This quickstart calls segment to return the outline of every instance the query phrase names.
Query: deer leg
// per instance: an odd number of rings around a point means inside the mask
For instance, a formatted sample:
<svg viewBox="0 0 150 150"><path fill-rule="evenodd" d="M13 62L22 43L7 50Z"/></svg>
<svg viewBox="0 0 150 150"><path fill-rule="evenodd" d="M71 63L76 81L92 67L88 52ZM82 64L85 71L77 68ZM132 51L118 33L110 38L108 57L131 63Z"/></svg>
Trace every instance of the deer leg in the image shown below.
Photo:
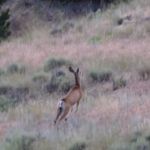
<svg viewBox="0 0 150 150"><path fill-rule="evenodd" d="M62 106L61 108L60 106L57 110L57 114L55 120L54 119L54 123L55 125L57 121L63 110Z"/></svg>
<svg viewBox="0 0 150 150"><path fill-rule="evenodd" d="M77 101L76 107L76 111L74 112L77 112L78 111L79 103L81 101Z"/></svg>
<svg viewBox="0 0 150 150"><path fill-rule="evenodd" d="M66 107L62 115L59 120L59 122L65 118L69 111L69 107Z"/></svg>

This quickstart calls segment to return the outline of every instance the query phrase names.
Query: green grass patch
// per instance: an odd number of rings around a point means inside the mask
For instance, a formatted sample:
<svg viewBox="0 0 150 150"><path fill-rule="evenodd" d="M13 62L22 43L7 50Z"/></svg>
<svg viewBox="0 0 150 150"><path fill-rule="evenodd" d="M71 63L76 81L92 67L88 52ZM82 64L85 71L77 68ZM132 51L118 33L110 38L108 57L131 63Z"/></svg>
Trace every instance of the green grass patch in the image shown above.
<svg viewBox="0 0 150 150"><path fill-rule="evenodd" d="M32 146L33 142L37 139L35 137L23 135L17 135L15 136L16 135L12 136L13 137L7 139L7 141L5 145L5 150L32 150Z"/></svg>
<svg viewBox="0 0 150 150"><path fill-rule="evenodd" d="M70 150L85 150L87 146L88 145L84 142L77 142L73 144L69 149Z"/></svg>
<svg viewBox="0 0 150 150"><path fill-rule="evenodd" d="M3 69L0 69L0 76L2 76L6 73L5 72Z"/></svg>
<svg viewBox="0 0 150 150"><path fill-rule="evenodd" d="M146 66L144 68L144 66L138 70L138 74L139 74L141 80L146 80L150 79L150 67Z"/></svg>
<svg viewBox="0 0 150 150"><path fill-rule="evenodd" d="M113 80L113 90L115 90L125 87L127 85L127 81L122 77L114 79Z"/></svg>
<svg viewBox="0 0 150 150"><path fill-rule="evenodd" d="M0 112L9 111L7 110L11 107L14 107L15 106L17 101L13 99L7 98L7 97L3 95L1 96L0 97Z"/></svg>
<svg viewBox="0 0 150 150"><path fill-rule="evenodd" d="M100 36L92 36L94 37L90 38L89 42L93 44L99 44L101 41L102 40Z"/></svg>
<svg viewBox="0 0 150 150"><path fill-rule="evenodd" d="M14 74L14 73L18 73L22 74L25 73L26 69L24 65L16 64L15 63L10 65L7 67L7 73Z"/></svg>

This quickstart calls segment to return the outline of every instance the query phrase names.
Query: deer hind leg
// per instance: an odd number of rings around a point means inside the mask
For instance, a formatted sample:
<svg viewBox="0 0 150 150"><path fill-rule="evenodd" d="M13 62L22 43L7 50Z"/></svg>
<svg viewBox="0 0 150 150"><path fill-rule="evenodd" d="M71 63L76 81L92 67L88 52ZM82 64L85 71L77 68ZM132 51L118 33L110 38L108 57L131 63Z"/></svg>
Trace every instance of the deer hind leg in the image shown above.
<svg viewBox="0 0 150 150"><path fill-rule="evenodd" d="M78 111L79 103L81 101L77 101L76 106L76 111L74 112L77 112Z"/></svg>
<svg viewBox="0 0 150 150"><path fill-rule="evenodd" d="M55 125L59 117L62 113L63 110L60 106L57 110L57 114L55 120L54 119L54 123Z"/></svg>
<svg viewBox="0 0 150 150"><path fill-rule="evenodd" d="M69 107L66 107L64 111L59 120L59 122L64 119L67 115L69 111ZM66 120L66 119L65 118L65 120Z"/></svg>

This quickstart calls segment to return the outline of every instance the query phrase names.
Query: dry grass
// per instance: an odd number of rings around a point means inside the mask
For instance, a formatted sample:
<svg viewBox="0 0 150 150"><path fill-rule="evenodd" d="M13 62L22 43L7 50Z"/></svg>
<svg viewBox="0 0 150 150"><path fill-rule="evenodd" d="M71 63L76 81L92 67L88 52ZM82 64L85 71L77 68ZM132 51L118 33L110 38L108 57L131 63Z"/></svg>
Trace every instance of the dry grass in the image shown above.
<svg viewBox="0 0 150 150"><path fill-rule="evenodd" d="M0 67L5 69L9 65L16 63L25 64L28 71L24 74L9 74L5 76L0 76L0 85L28 85L34 89L31 84L31 80L38 71L40 72L45 61L49 58L60 58L73 61L72 63L80 66L81 74L81 79L86 86L85 91L85 101L81 103L78 113L71 112L67 124L62 123L58 131L53 125L53 119L55 115L57 102L60 97L57 93L49 95L40 95L34 100L30 98L27 102L19 104L15 108L11 108L6 112L0 113L0 135L2 148L5 149L5 144L6 140L16 134L23 135L24 134L43 137L35 141L32 148L38 150L45 150L49 149L64 150L68 149L76 143L85 142L87 145L87 150L96 149L106 150L107 149L116 149L120 146L119 142L126 145L123 141L131 134L137 131L150 131L149 109L150 105L149 100L149 92L150 84L149 80L145 81L139 81L137 72L149 65L150 60L149 27L149 20L145 20L149 17L150 8L149 10L150 0L134 0L129 5L121 4L119 7L113 6L104 13L98 12L94 14L91 13L84 17L78 18L78 21L72 19L73 26L64 34L63 25L70 21L66 20L59 25L63 33L58 36L54 36L50 34L55 28L55 23L50 30L48 24L36 27L32 27L32 32L28 32L21 37L1 43L0 48ZM91 69L110 70L117 76L125 74L129 80L127 86L114 92L112 90L112 83L90 85L86 73ZM121 25L117 24L118 19L126 17L131 14L131 20L127 20Z"/></svg>
<svg viewBox="0 0 150 150"><path fill-rule="evenodd" d="M8 138L15 134L20 134L32 135L36 137L39 135L46 140L40 140L35 144L39 144L39 150L47 147L51 147L55 148L59 150L60 148L65 149L70 147L73 143L80 142L85 142L89 148L86 149L94 148L92 149L97 149L98 147L102 149L110 149L111 145L117 142L120 137L125 137L137 131L148 130L150 121L149 118L149 94L142 92L143 93L139 98L140 91L134 91L134 87L127 87L126 89L120 90L114 93L114 92L102 94L99 94L98 87L85 97L86 101L81 102L79 110L77 113L72 112L69 116L68 122L67 124L63 123L59 126L59 131L53 125L53 119L55 115L56 107L58 96L50 96L49 98L41 99L35 101L31 100L26 104L21 104L14 109L9 109L9 112L4 115L6 123L7 122L11 124L1 123L1 128L6 128L4 136ZM94 97L97 92L98 96ZM46 144L44 146L43 142Z"/></svg>

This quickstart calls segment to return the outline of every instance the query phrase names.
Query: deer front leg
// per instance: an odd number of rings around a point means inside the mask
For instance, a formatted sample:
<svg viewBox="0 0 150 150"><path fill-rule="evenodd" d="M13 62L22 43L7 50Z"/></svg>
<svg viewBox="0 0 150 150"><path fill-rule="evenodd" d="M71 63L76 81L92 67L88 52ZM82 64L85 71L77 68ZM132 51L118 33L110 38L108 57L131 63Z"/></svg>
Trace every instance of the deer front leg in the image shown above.
<svg viewBox="0 0 150 150"><path fill-rule="evenodd" d="M54 123L55 125L57 121L63 110L62 106L61 108L60 106L57 110L57 114L55 120L54 119Z"/></svg>

